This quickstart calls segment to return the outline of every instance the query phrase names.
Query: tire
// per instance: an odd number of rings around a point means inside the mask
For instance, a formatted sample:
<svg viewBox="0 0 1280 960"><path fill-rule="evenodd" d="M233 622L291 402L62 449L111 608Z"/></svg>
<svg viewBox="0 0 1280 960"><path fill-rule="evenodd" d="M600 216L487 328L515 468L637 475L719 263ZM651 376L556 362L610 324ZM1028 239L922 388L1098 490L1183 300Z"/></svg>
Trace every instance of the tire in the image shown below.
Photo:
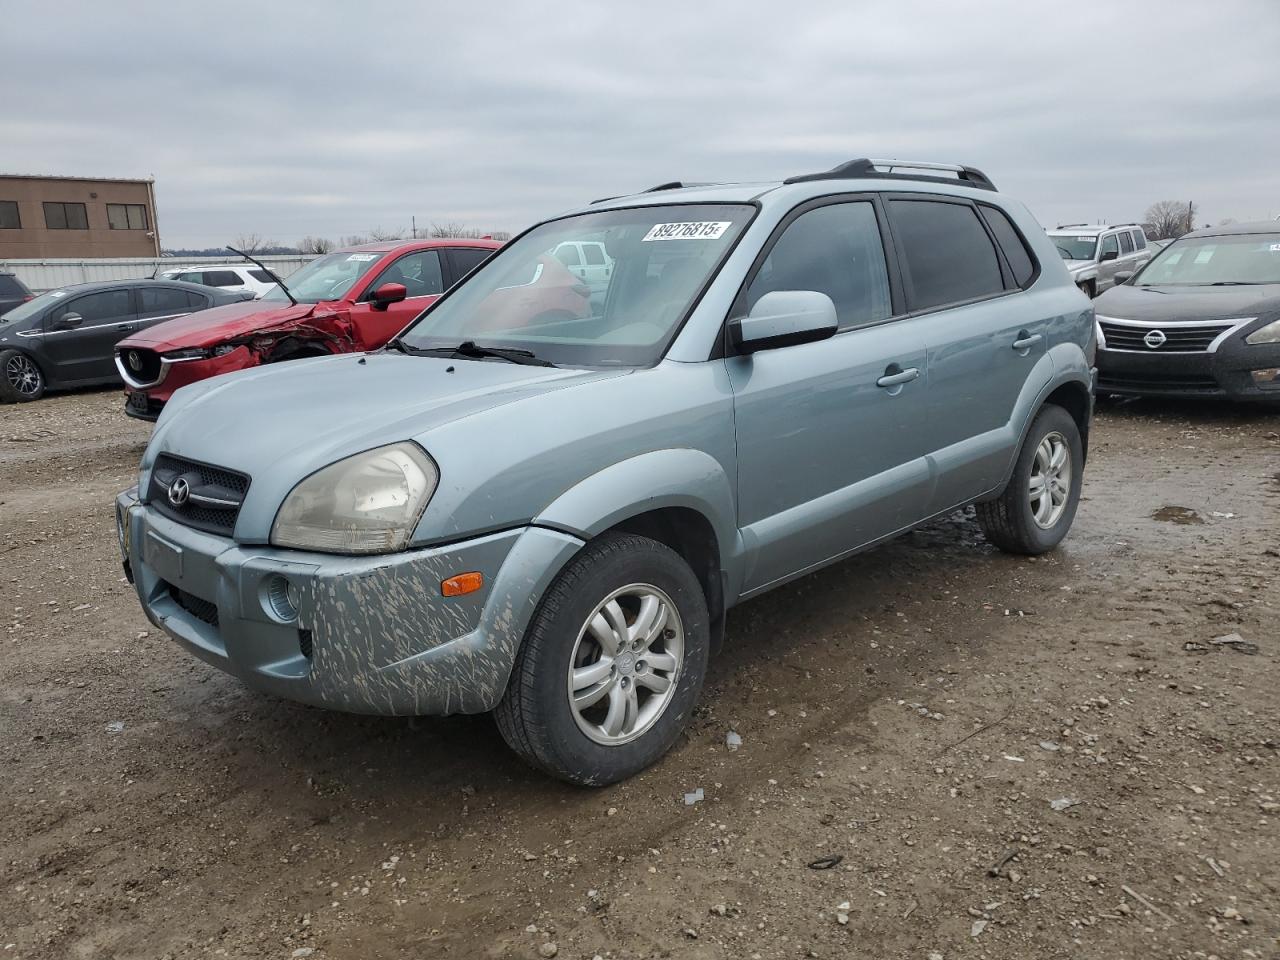
<svg viewBox="0 0 1280 960"><path fill-rule="evenodd" d="M8 349L0 352L0 401L9 402L27 402L37 400L43 396L47 384L42 371L37 363L23 352L15 349Z"/></svg>
<svg viewBox="0 0 1280 960"><path fill-rule="evenodd" d="M622 780L650 766L668 751L684 727L702 690L710 644L709 614L702 588L688 564L675 552L650 538L631 534L605 534L587 544L552 583L540 601L517 656L507 689L494 715L506 743L529 764L553 776L582 786L602 786ZM649 626L650 646L608 654L599 636L615 641L620 632L608 628L621 611L628 640L643 615ZM576 664L578 694L592 703L578 711L570 702L571 664ZM654 604L668 606L664 620ZM668 677L661 694L652 688ZM597 620L604 629L590 629ZM613 597L617 608L607 607Z"/></svg>
<svg viewBox="0 0 1280 960"><path fill-rule="evenodd" d="M1077 284L1078 288L1088 297L1092 300L1096 297L1096 281L1084 281Z"/></svg>
<svg viewBox="0 0 1280 960"><path fill-rule="evenodd" d="M1003 551L1023 555L1039 555L1056 547L1067 534L1077 509L1083 476L1083 449L1077 425L1069 413L1059 406L1047 404L1037 414L1023 444L1008 485L997 499L976 505L977 519L988 541ZM1033 495L1032 475L1045 476L1046 472L1058 478L1059 484L1050 484L1039 498ZM1056 471L1046 471L1046 460L1053 460L1058 449L1065 450L1068 460ZM1052 494L1052 489L1059 489L1064 477L1070 488L1060 500Z"/></svg>

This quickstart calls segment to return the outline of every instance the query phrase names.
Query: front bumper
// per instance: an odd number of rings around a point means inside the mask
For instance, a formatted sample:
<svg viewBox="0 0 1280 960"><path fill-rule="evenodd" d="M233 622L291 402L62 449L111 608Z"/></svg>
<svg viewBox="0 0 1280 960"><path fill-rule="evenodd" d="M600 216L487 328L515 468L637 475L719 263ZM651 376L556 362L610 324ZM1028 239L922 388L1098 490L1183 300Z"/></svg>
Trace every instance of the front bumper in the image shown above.
<svg viewBox="0 0 1280 960"><path fill-rule="evenodd" d="M329 555L241 544L180 525L137 501L131 490L116 499L125 563L148 619L196 656L256 688L296 701L350 712L395 715L473 713L491 710L502 697L521 638L543 590L583 541L558 531L530 526L446 546L371 557ZM469 570L483 573L485 587L474 594L448 598L441 596L441 580ZM296 616L282 602L284 581L293 586Z"/></svg>
<svg viewBox="0 0 1280 960"><path fill-rule="evenodd" d="M126 384L126 413L135 418L154 421L175 391L184 386L222 374L257 366L260 360L244 346L240 346L222 356L179 360L162 360L158 379L149 383L134 380L118 351L115 360L117 368Z"/></svg>
<svg viewBox="0 0 1280 960"><path fill-rule="evenodd" d="M1213 397L1276 403L1280 405L1280 379L1260 382L1254 376L1254 371L1280 368L1280 344L1249 345L1243 342L1243 335L1236 335L1219 345L1217 350L1187 353L1151 351L1146 353L1108 349L1100 343L1096 358L1098 370L1097 393L1138 396Z"/></svg>

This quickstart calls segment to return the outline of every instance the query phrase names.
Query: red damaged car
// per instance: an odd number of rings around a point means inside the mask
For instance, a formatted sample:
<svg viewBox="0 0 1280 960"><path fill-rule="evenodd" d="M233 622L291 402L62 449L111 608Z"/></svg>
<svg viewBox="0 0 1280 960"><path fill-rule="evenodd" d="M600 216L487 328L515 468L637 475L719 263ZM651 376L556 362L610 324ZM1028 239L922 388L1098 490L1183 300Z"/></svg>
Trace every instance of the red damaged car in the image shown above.
<svg viewBox="0 0 1280 960"><path fill-rule="evenodd" d="M126 412L133 417L154 421L173 392L182 386L213 376L263 364L336 353L356 352L380 348L448 288L502 245L492 240L447 240L437 239L366 244L318 257L258 300L209 309L150 327L117 343L115 363L126 384ZM537 295L546 298L550 307L573 316L586 315L588 299L579 280L564 269L563 276L539 277Z"/></svg>

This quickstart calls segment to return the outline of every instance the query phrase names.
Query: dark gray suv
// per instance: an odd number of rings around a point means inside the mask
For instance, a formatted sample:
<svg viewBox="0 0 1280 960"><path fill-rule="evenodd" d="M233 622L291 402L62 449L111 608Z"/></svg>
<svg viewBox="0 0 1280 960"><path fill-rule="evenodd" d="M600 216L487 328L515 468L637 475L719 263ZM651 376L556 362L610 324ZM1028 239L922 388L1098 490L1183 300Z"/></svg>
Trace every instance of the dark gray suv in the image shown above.
<svg viewBox="0 0 1280 960"><path fill-rule="evenodd" d="M72 285L44 293L0 316L0 401L19 402L39 399L47 390L121 382L114 360L114 344L132 333L158 323L213 306L241 301L246 295L183 282L136 279Z"/></svg>

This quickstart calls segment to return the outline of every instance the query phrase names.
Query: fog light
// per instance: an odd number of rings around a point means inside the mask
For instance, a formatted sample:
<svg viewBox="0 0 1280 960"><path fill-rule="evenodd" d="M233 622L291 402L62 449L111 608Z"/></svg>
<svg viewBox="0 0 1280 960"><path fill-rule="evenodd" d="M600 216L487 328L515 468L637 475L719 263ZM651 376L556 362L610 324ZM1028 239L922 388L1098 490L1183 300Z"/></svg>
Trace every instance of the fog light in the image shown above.
<svg viewBox="0 0 1280 960"><path fill-rule="evenodd" d="M283 576L275 575L270 578L266 586L266 599L272 613L282 621L290 622L296 619L300 600L300 593L297 587Z"/></svg>
<svg viewBox="0 0 1280 960"><path fill-rule="evenodd" d="M1280 368L1267 368L1252 371L1252 375L1255 385L1264 388L1280 388Z"/></svg>

